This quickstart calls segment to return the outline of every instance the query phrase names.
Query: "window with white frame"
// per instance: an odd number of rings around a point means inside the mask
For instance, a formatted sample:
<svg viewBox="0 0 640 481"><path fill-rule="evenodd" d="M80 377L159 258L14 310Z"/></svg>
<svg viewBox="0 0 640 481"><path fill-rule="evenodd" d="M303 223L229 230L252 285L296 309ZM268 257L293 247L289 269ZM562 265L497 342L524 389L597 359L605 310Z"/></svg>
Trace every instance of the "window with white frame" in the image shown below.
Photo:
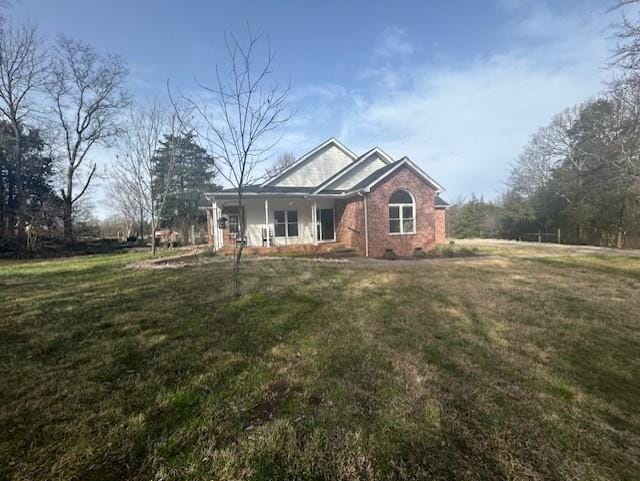
<svg viewBox="0 0 640 481"><path fill-rule="evenodd" d="M298 237L298 221L297 210L274 210L274 233L276 237Z"/></svg>
<svg viewBox="0 0 640 481"><path fill-rule="evenodd" d="M415 203L411 194L404 190L398 190L391 195L389 202L389 232L392 234L411 234L415 233Z"/></svg>
<svg viewBox="0 0 640 481"><path fill-rule="evenodd" d="M229 214L228 217L228 223L229 233L232 234L238 233L239 229L239 215L237 214Z"/></svg>

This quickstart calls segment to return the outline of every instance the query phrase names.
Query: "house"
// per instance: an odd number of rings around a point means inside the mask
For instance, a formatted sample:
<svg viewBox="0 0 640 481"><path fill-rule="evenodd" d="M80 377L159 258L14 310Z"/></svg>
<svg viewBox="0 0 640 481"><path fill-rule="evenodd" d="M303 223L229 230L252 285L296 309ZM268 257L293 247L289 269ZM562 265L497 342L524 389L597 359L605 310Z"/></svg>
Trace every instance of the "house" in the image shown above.
<svg viewBox="0 0 640 481"><path fill-rule="evenodd" d="M331 138L301 157L294 164L260 184L247 185L243 191L243 208L246 220L245 246L255 247L307 245L315 246L324 243L335 243L353 248L366 256L379 257L391 249L396 255L407 256L418 250L428 250L445 241L445 210L448 204L439 197L444 188L407 157L395 160L378 147L374 148L359 156L335 139ZM239 214L236 189L226 189L206 195L213 205L209 212L211 241L217 250L241 241L238 237Z"/></svg>

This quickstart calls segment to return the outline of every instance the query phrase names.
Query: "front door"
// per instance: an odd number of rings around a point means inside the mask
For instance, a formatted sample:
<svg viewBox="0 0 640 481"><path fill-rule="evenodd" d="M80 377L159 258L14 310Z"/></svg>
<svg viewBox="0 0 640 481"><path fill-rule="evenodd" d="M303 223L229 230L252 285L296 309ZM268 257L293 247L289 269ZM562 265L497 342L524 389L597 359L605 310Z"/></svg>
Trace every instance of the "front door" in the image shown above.
<svg viewBox="0 0 640 481"><path fill-rule="evenodd" d="M317 238L320 242L327 241L335 241L334 209L330 208L316 208L317 230Z"/></svg>

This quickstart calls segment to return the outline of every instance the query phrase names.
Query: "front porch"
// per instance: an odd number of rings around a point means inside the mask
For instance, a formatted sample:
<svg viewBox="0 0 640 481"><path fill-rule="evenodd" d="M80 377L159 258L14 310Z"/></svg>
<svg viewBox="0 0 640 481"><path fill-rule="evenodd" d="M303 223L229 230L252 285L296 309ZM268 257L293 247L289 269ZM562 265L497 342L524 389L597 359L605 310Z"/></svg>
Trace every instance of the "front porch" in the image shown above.
<svg viewBox="0 0 640 481"><path fill-rule="evenodd" d="M323 245L337 242L335 200L326 198L314 199L296 197L279 197L275 198L249 198L243 201L243 211L246 223L246 230L243 241L246 248L260 252L313 251ZM224 251L233 250L234 244L240 244L239 230L240 214L236 199L219 199L214 202L212 223L214 247Z"/></svg>

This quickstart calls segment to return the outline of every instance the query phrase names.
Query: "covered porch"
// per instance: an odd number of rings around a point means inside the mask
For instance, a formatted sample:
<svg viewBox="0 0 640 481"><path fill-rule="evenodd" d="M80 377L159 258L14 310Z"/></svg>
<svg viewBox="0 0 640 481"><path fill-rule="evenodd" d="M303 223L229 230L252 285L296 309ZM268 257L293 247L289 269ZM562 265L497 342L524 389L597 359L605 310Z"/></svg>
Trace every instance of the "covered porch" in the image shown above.
<svg viewBox="0 0 640 481"><path fill-rule="evenodd" d="M241 242L247 247L252 248L279 250L291 246L317 246L337 242L335 200L330 198L283 197L249 197L243 200L243 210L246 221L246 230L244 239L240 239L239 230L240 214L236 198L214 198L212 211L213 217L211 224L213 241L215 249L228 249Z"/></svg>

